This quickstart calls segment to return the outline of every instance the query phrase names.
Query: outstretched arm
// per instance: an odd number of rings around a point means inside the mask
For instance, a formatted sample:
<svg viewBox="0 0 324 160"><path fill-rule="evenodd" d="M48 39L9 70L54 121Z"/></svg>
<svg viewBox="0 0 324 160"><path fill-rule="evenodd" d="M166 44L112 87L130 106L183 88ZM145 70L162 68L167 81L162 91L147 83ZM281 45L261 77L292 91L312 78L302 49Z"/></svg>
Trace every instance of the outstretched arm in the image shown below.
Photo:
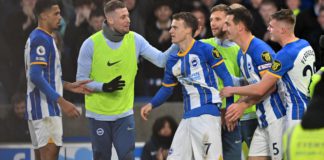
<svg viewBox="0 0 324 160"><path fill-rule="evenodd" d="M150 45L148 41L144 39L141 35L135 33L135 37L136 47L137 52L147 60L149 61L158 67L163 68L165 67L166 63L167 60L170 54L170 53L177 52L178 52L179 48L178 46L174 44L169 47L169 49L164 52L161 51Z"/></svg>
<svg viewBox="0 0 324 160"><path fill-rule="evenodd" d="M272 73L266 73L262 78L262 79L260 82L246 86L240 87L226 87L222 90L220 94L222 97L226 97L231 96L235 94L243 96L254 96L261 97L270 91L276 88L276 83L278 79L278 78L272 75L270 74Z"/></svg>

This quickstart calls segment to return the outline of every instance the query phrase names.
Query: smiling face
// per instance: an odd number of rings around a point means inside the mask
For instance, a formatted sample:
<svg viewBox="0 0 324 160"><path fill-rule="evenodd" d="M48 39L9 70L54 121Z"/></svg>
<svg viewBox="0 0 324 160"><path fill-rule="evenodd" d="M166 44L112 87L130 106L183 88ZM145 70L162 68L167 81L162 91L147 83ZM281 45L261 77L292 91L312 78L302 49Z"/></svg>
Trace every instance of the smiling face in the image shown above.
<svg viewBox="0 0 324 160"><path fill-rule="evenodd" d="M267 29L269 31L270 35L270 39L275 42L279 42L280 40L281 34L283 33L282 22L278 21L274 19L272 19L269 23L269 25Z"/></svg>
<svg viewBox="0 0 324 160"><path fill-rule="evenodd" d="M232 41L235 41L238 37L239 35L238 30L239 32L239 28L238 25L240 24L235 24L233 20L234 18L234 16L232 15L227 15L225 20L225 24L223 28L223 29L226 33L227 34L227 38Z"/></svg>
<svg viewBox="0 0 324 160"><path fill-rule="evenodd" d="M224 11L216 11L212 13L211 12L210 19L210 25L212 32L213 36L223 38L226 33L223 28L224 28L225 21L226 15Z"/></svg>
<svg viewBox="0 0 324 160"><path fill-rule="evenodd" d="M122 34L125 34L129 32L130 22L129 13L127 9L128 8L117 8L117 9L107 15L106 14L107 19L107 23L108 21L110 27L114 30Z"/></svg>

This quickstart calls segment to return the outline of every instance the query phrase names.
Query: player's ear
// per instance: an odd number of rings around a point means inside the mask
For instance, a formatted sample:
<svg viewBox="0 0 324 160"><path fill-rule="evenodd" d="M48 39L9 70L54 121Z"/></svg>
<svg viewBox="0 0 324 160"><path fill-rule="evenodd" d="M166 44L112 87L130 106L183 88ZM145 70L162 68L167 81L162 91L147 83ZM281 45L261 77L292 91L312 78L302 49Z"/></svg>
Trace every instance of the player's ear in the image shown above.
<svg viewBox="0 0 324 160"><path fill-rule="evenodd" d="M39 14L39 19L43 20L46 19L47 15L47 12L43 12Z"/></svg>
<svg viewBox="0 0 324 160"><path fill-rule="evenodd" d="M244 26L243 22L239 22L237 25L238 27L238 31L240 31L240 32L244 30L245 30L245 24ZM235 23L234 22L234 24L235 24Z"/></svg>
<svg viewBox="0 0 324 160"><path fill-rule="evenodd" d="M113 19L112 15L113 17L112 13L107 13L106 15L105 13L105 17L107 21L107 23L108 25L113 24Z"/></svg>

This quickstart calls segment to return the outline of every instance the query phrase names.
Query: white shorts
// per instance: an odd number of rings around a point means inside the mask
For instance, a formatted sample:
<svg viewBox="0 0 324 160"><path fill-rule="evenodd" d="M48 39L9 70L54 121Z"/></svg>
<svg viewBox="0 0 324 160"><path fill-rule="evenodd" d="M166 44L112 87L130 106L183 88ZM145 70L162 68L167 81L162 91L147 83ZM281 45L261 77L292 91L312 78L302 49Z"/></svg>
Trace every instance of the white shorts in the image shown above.
<svg viewBox="0 0 324 160"><path fill-rule="evenodd" d="M268 125L268 127L264 128L257 127L254 133L250 147L249 154L250 157L261 156L267 156L271 157L272 160L279 160L283 159L282 140L283 135L286 129L286 127L287 117L285 116L281 118Z"/></svg>
<svg viewBox="0 0 324 160"><path fill-rule="evenodd" d="M186 119L182 119L176 132L169 151L168 160L189 160L193 159L198 160L216 160L222 158L222 152L221 129L221 121L220 117L216 117L211 115L206 115L206 114L198 117L194 117Z"/></svg>
<svg viewBox="0 0 324 160"><path fill-rule="evenodd" d="M62 146L62 138L63 132L62 121L62 117L61 117L55 116L57 117L48 117L38 120L29 120L28 123L32 144L35 150L45 146L49 143L53 143L57 146Z"/></svg>
<svg viewBox="0 0 324 160"><path fill-rule="evenodd" d="M297 124L300 124L301 122L301 120L296 120L288 119L287 124L287 129L291 128Z"/></svg>

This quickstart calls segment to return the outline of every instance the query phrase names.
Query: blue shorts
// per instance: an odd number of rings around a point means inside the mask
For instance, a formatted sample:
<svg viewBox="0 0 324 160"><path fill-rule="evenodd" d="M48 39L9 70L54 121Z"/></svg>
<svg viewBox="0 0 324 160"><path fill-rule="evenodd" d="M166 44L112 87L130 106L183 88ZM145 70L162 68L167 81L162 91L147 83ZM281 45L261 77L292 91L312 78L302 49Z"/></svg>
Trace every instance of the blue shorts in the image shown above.
<svg viewBox="0 0 324 160"><path fill-rule="evenodd" d="M134 160L135 138L135 126L134 117L135 116L131 115L126 117L119 119L115 121L99 121L92 118L88 118L89 122L90 130L90 135L92 144L93 156L94 160L110 160L112 152L112 143L117 153L118 159L123 160Z"/></svg>

